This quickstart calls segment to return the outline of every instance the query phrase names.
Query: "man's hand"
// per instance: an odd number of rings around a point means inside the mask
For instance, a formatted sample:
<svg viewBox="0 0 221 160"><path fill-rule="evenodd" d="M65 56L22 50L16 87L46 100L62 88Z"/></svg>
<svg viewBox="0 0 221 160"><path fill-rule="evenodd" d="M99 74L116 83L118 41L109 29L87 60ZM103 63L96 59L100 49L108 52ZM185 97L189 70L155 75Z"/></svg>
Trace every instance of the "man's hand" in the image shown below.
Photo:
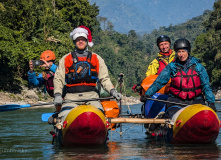
<svg viewBox="0 0 221 160"><path fill-rule="evenodd" d="M216 113L217 111L217 110L215 106L215 103L209 103L208 106L214 110Z"/></svg>
<svg viewBox="0 0 221 160"><path fill-rule="evenodd" d="M54 101L54 105L57 106L61 106L63 101L62 97L60 93L55 93L54 97L55 95Z"/></svg>
<svg viewBox="0 0 221 160"><path fill-rule="evenodd" d="M120 92L119 94L115 89L111 89L110 94L119 101L119 99L120 101L122 96Z"/></svg>

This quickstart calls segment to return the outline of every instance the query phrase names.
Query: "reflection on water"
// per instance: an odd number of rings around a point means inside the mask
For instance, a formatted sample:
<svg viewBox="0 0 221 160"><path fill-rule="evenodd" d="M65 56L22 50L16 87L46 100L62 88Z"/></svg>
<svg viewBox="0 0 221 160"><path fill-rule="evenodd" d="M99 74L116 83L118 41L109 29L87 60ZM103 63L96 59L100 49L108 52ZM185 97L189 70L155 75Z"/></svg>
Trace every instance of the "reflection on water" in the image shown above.
<svg viewBox="0 0 221 160"><path fill-rule="evenodd" d="M220 153L221 145L221 135L219 134L215 144L187 145L180 145L166 144L163 140L159 141L146 139L145 132L142 125L128 124L123 124L123 135L118 134L120 130L118 127L116 131L109 132L109 139L105 146L89 148L59 148L51 144L52 137L49 133L52 127L46 123L41 121L41 114L49 112L53 112L53 108L31 108L29 109L24 109L8 112L0 112L1 119L0 140L0 159L77 159L103 159L107 160L124 159L175 159L217 159L221 159ZM134 113L140 113L140 105L130 106ZM216 103L217 109L221 109L221 103ZM124 106L123 111L128 110L127 106ZM221 114L219 111L218 115L221 120Z"/></svg>

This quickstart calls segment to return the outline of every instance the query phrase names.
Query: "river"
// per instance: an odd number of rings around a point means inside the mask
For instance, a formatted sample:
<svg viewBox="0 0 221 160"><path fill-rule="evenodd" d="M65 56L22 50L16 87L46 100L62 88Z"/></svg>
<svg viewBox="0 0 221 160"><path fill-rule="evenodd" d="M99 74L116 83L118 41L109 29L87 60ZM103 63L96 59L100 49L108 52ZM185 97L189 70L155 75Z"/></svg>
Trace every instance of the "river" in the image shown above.
<svg viewBox="0 0 221 160"><path fill-rule="evenodd" d="M109 140L107 141L107 145L101 147L85 148L58 148L51 144L52 137L49 133L53 128L45 122L41 122L41 115L44 113L53 112L55 108L36 108L32 108L15 110L16 111L0 112L1 121L0 136L0 159L14 160L15 159L41 159L45 160L50 159L79 159L84 160L86 159L93 160L106 159L104 160L127 159L148 159L152 160L157 159L166 159L164 160L172 159L176 160L189 159L210 159L215 160L221 159L221 135L219 134L215 144L187 145L181 145L167 144L163 141L158 141L146 139L145 130L142 125L132 124L123 124L122 129L123 133L120 137L120 129L118 128L114 131L109 131ZM124 112L128 111L128 106L135 113L140 113L141 104L135 104L137 105L122 106ZM221 110L221 103L216 103L217 109ZM217 112L218 115L221 120L221 112Z"/></svg>

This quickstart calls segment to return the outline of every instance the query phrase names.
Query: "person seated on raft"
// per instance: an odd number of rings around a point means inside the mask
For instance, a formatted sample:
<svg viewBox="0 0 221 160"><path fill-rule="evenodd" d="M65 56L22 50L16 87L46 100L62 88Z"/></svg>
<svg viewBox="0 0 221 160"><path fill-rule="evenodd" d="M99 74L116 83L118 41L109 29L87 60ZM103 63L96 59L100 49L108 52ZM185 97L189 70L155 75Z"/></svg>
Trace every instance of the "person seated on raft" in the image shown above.
<svg viewBox="0 0 221 160"><path fill-rule="evenodd" d="M157 58L156 58L150 63L146 72L146 77L148 77L152 75L159 75L162 70L170 63L175 60L175 51L171 49L171 42L170 38L166 35L162 35L157 38L156 43L159 49L159 54L158 52ZM141 92L141 88L138 88L139 85L140 87L142 83L140 83L138 84L133 86L132 89L133 90L136 92L142 93Z"/></svg>
<svg viewBox="0 0 221 160"><path fill-rule="evenodd" d="M103 59L99 55L88 50L88 44L91 48L93 46L92 37L90 29L84 26L79 26L73 30L70 34L70 38L71 38L75 46L74 51L63 56L59 62L59 65L55 74L54 81L54 105L56 106L56 110L61 113L58 115L62 117L62 116L66 114L65 111L60 112L63 99L62 99L61 95L62 91L62 87L66 81L67 93L65 99L70 100L85 100L95 98L99 98L99 94L95 84L99 81L105 90L109 92L111 96L115 97L118 100L120 100L122 96L121 94L117 92L112 83L109 76L107 67ZM103 111L102 105L97 101L91 101L87 103L92 105ZM73 103L66 103L65 106L75 107L81 104L77 103L71 102Z"/></svg>
<svg viewBox="0 0 221 160"><path fill-rule="evenodd" d="M215 97L212 92L212 90L210 86L209 79L207 72L204 66L200 62L200 60L192 56L190 56L191 46L187 39L177 39L174 44L174 49L177 54L177 57L174 62L169 63L145 93L145 95L141 96L141 101L146 102L148 98L153 97L151 96L163 87L163 86L167 84L171 77L171 84L169 90L169 96L168 101L186 104L190 105L193 104L205 104L205 101L207 101L209 107L216 111L215 103ZM165 117L170 118L180 109L184 106L177 106L172 108L173 104L167 103L166 106L166 110ZM205 95L205 100L203 99Z"/></svg>
<svg viewBox="0 0 221 160"><path fill-rule="evenodd" d="M160 52L158 53L157 58L152 61L148 67L147 71L146 72L146 76L155 75L159 75L162 70L170 63L174 60L175 56L175 51L171 49L171 42L170 38L166 35L162 35L158 37L156 42Z"/></svg>

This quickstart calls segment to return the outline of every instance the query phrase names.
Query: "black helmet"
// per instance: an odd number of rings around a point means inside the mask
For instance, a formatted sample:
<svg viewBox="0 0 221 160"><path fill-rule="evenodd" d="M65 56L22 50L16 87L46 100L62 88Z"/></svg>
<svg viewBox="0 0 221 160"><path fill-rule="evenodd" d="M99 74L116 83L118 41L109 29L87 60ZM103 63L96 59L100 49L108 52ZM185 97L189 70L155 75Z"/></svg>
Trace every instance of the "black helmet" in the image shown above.
<svg viewBox="0 0 221 160"><path fill-rule="evenodd" d="M184 38L180 39L179 39L175 41L174 45L174 49L176 52L180 49L186 49L190 54L191 48L190 42L186 39Z"/></svg>
<svg viewBox="0 0 221 160"><path fill-rule="evenodd" d="M157 45L159 48L159 43L166 41L168 41L170 44L171 42L170 38L166 35L162 35L158 37L157 40Z"/></svg>

